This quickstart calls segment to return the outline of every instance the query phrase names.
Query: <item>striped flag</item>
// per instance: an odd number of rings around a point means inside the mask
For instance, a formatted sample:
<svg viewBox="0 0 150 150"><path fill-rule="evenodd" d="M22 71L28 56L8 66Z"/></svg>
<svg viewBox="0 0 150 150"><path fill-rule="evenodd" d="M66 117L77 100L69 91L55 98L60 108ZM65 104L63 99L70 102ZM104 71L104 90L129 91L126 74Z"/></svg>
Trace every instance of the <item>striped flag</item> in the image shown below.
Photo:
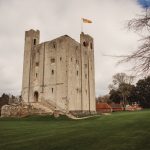
<svg viewBox="0 0 150 150"><path fill-rule="evenodd" d="M88 19L82 18L84 24L85 23L92 23L92 21Z"/></svg>

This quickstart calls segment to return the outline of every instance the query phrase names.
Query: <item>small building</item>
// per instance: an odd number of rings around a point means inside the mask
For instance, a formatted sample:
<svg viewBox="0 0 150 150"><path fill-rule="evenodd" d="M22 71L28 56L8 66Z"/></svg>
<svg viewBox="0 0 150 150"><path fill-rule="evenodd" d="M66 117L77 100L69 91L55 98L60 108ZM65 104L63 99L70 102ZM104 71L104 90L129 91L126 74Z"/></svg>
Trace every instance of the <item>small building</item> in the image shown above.
<svg viewBox="0 0 150 150"><path fill-rule="evenodd" d="M111 107L113 112L122 111L124 110L123 105L119 103L114 103L114 102L110 104Z"/></svg>
<svg viewBox="0 0 150 150"><path fill-rule="evenodd" d="M125 108L126 111L134 111L134 107L133 109L132 105L126 105Z"/></svg>
<svg viewBox="0 0 150 150"><path fill-rule="evenodd" d="M125 110L127 111L131 111L142 110L142 106L141 108L137 103L135 103L131 105L126 105Z"/></svg>
<svg viewBox="0 0 150 150"><path fill-rule="evenodd" d="M112 109L110 105L106 103L102 102L97 102L96 105L96 111L99 113L111 113L112 111Z"/></svg>

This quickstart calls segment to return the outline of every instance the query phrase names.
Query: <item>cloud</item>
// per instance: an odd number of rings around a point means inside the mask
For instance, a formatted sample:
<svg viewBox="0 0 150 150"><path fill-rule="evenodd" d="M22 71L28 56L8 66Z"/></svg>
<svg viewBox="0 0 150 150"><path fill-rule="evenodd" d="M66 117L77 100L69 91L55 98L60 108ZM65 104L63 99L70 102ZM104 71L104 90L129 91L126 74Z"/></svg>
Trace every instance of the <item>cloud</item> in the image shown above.
<svg viewBox="0 0 150 150"><path fill-rule="evenodd" d="M81 25L80 18L84 17L92 20L93 24L88 25L84 25L84 32L89 34L94 37L95 49L95 66L96 88L96 95L102 95L108 93L108 88L107 88L111 81L112 75L118 72L127 72L130 66L126 65L116 66L117 60L113 58L104 56L103 54L110 54L115 55L126 54L136 49L137 45L137 41L139 37L134 33L128 32L125 26L126 21L133 18L136 14L141 13L141 9L136 0L76 0L38 0L40 1L34 0L9 0L0 0L0 19L1 17L0 26L0 76L1 74L0 83L0 93L7 92L15 94L20 94L21 89L22 75L23 54L24 46L24 32L32 28L35 29L39 29L41 33L41 42L51 40L59 36L66 34L79 41L79 37L81 30Z"/></svg>

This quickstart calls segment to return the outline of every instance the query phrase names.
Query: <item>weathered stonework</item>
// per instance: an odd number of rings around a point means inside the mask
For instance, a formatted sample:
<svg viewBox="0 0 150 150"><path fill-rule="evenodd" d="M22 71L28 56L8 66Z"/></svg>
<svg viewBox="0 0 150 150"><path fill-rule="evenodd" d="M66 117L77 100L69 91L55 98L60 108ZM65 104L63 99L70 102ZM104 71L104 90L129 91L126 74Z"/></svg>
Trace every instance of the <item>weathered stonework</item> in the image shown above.
<svg viewBox="0 0 150 150"><path fill-rule="evenodd" d="M21 104L14 104L8 105L4 105L1 110L1 117L23 117L31 115L40 114L48 114L52 115L53 113L53 111L51 110L47 110L44 108L42 107L44 106L38 107L37 107L33 105L29 105L20 103Z"/></svg>
<svg viewBox="0 0 150 150"><path fill-rule="evenodd" d="M81 33L80 38L80 43L79 43L70 37L66 35L62 36L50 41L39 43L40 31L30 30L25 33L24 61L23 70L22 93L22 98L24 103L40 103L47 102L53 105L55 110L67 112L92 112L92 113L96 111L95 104L95 78L94 71L95 73L94 64L94 51L93 38L87 34Z"/></svg>

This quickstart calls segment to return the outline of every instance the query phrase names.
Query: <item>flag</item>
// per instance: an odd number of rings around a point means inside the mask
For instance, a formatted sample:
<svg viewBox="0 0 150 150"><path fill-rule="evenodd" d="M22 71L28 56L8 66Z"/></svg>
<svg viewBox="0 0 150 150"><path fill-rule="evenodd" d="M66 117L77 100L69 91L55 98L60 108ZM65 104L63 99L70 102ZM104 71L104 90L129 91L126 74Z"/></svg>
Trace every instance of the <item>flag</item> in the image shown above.
<svg viewBox="0 0 150 150"><path fill-rule="evenodd" d="M92 21L88 19L82 18L84 24L85 23L92 23Z"/></svg>

